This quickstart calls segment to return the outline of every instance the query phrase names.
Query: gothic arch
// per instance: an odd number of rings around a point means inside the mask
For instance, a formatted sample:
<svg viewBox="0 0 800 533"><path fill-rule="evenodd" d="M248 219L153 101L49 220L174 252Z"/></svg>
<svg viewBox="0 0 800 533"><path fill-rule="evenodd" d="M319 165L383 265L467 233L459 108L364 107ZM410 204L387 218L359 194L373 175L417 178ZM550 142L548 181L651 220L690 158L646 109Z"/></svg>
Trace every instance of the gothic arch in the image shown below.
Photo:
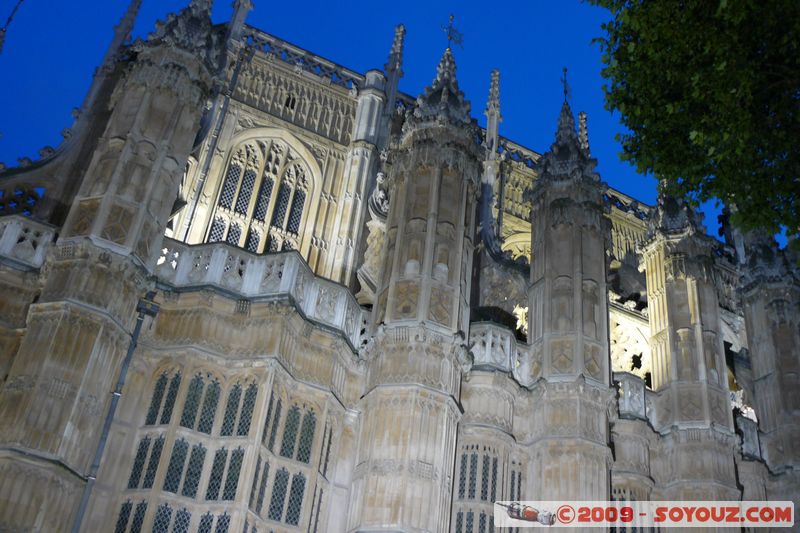
<svg viewBox="0 0 800 533"><path fill-rule="evenodd" d="M256 143L275 140L280 141L299 158L308 171L305 205L301 225L297 233L298 239L298 251L306 258L311 245L312 236L319 204L323 177L322 170L314 155L300 139L288 131L279 128L265 127L259 127L244 130L233 136L227 145L222 178L216 186L215 197L215 206L221 190L231 161L239 148L249 143ZM218 215L214 214L209 218L208 227L210 229ZM278 195L277 187L271 194ZM261 235L261 240L265 239L265 235Z"/></svg>

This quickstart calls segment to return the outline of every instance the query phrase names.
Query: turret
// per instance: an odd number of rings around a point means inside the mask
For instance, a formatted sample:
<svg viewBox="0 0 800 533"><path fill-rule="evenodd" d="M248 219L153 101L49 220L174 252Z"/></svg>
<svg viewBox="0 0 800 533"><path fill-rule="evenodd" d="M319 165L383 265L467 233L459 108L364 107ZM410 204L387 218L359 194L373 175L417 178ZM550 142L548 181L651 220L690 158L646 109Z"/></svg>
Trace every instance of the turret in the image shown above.
<svg viewBox="0 0 800 533"><path fill-rule="evenodd" d="M655 430L663 434L666 457L684 457L666 469L658 460L653 465L654 476L662 491L659 496L669 499L735 499L740 496L736 485L733 451L735 444L721 328L714 253L719 243L705 234L702 217L681 199L666 195L663 184L657 205L650 217L646 239L640 246L640 269L646 273L652 360L652 388L657 393L650 418ZM697 442L703 442L702 452Z"/></svg>
<svg viewBox="0 0 800 533"><path fill-rule="evenodd" d="M349 530L370 531L448 531L457 425L461 414L458 405L462 368L469 364L464 338L468 322L476 194L480 170L480 151L474 140L476 127L469 115L469 106L457 84L453 54L449 48L443 54L434 81L417 100L414 109L407 114L398 149L389 153L387 239L371 326L374 336L363 352L368 362L368 389L362 400L361 444L352 492Z"/></svg>
<svg viewBox="0 0 800 533"><path fill-rule="evenodd" d="M531 348L531 379L537 400L531 425L533 429L529 488L524 497L535 500L575 499L586 500L605 500L609 498L609 470L611 459L608 430L614 393L610 386L606 251L610 237L610 227L603 198L606 186L595 171L596 161L581 144L566 94L559 118L555 141L536 165L537 176L531 191L532 258L529 291L528 335Z"/></svg>
<svg viewBox="0 0 800 533"><path fill-rule="evenodd" d="M97 422L105 416L122 361L131 341L137 300L150 288L148 284L199 121L201 111L209 92L218 45L210 22L210 1L195 0L177 15L172 15L137 49L125 74L112 91L108 122L95 148L57 243L50 248L43 271L41 297L28 310L28 323L6 383L27 383L33 378L40 385L3 387L0 393L0 444L19 451L0 460L0 469L8 475L28 477L25 509L0 507L0 523L19 530L66 531L77 508L101 434ZM133 3L118 30L114 42L122 42L133 22L138 2ZM19 468L19 456L27 458L24 474ZM109 62L117 57L110 52Z"/></svg>

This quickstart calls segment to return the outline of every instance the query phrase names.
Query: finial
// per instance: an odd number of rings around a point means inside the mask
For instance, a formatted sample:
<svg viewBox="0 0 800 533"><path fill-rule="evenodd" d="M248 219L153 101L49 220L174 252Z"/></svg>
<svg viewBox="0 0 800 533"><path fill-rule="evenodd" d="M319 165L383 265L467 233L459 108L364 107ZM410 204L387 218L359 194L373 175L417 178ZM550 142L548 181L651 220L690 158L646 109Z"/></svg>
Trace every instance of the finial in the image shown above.
<svg viewBox="0 0 800 533"><path fill-rule="evenodd" d="M588 155L590 152L587 123L587 114L584 112L579 112L579 134L578 132L580 146L583 151Z"/></svg>
<svg viewBox="0 0 800 533"><path fill-rule="evenodd" d="M452 13L449 17L449 23L448 26L442 25L442 30L447 36L447 48L450 49L451 48L451 44L455 44L461 46L463 45L463 36L454 26L454 16Z"/></svg>
<svg viewBox="0 0 800 533"><path fill-rule="evenodd" d="M563 66L563 75L561 79L562 84L563 86L564 102L567 102L569 95L570 91L567 78L567 68Z"/></svg>
<svg viewBox="0 0 800 533"><path fill-rule="evenodd" d="M395 26L394 36L387 64L385 66L386 71L400 70L402 66L403 51L404 45L405 27L402 23Z"/></svg>
<svg viewBox="0 0 800 533"><path fill-rule="evenodd" d="M500 75L499 70L495 69L491 71L491 77L489 95L487 103L487 111L492 110L499 110L500 105L499 98L499 79Z"/></svg>
<svg viewBox="0 0 800 533"><path fill-rule="evenodd" d="M229 40L240 40L242 36L245 22L247 16L253 7L253 2L250 0L234 0L233 5L233 14L229 23L228 36Z"/></svg>
<svg viewBox="0 0 800 533"><path fill-rule="evenodd" d="M0 30L0 52L1 54L7 30L15 15L18 10L22 4L23 0L18 0L11 12L4 26Z"/></svg>

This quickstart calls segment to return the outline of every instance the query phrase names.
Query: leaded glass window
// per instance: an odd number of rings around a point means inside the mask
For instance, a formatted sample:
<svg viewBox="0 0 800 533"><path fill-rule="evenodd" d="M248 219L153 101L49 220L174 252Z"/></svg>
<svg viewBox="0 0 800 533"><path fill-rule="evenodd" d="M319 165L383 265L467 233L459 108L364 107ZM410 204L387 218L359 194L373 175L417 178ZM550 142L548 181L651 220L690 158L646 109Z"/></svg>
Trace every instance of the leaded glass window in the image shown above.
<svg viewBox="0 0 800 533"><path fill-rule="evenodd" d="M493 502L497 500L496 494L497 484L498 462L497 456L492 461L491 489L491 496L490 501Z"/></svg>
<svg viewBox="0 0 800 533"><path fill-rule="evenodd" d="M467 459L467 454L463 453L461 457L459 473L458 496L458 499L464 499L466 488Z"/></svg>
<svg viewBox="0 0 800 533"><path fill-rule="evenodd" d="M177 493L181 480L189 446L185 439L181 439L174 443L173 449L166 476L164 480L163 490L168 492Z"/></svg>
<svg viewBox="0 0 800 533"><path fill-rule="evenodd" d="M309 410L303 418L300 434L297 455L297 460L309 464L316 423L315 414L313 410Z"/></svg>
<svg viewBox="0 0 800 533"><path fill-rule="evenodd" d="M122 504L118 518L115 528L115 533L126 533L128 523L133 506L131 501L129 500Z"/></svg>
<svg viewBox="0 0 800 533"><path fill-rule="evenodd" d="M141 488L152 488L154 480L157 470L164 443L164 436L160 436L154 441L143 483Z"/></svg>
<svg viewBox="0 0 800 533"><path fill-rule="evenodd" d="M324 464L322 473L327 479L327 471L329 462L331 446L332 438L332 429L330 426L328 429L327 442L324 460Z"/></svg>
<svg viewBox="0 0 800 533"><path fill-rule="evenodd" d="M134 461L129 479L128 486L129 489L133 489L138 488L140 482L151 440L147 435L140 440L136 455L135 456Z"/></svg>
<svg viewBox="0 0 800 533"><path fill-rule="evenodd" d="M192 449L186 473L186 478L182 490L182 494L188 497L195 498L197 493L197 489L202 472L206 451L205 447L201 444L195 444Z"/></svg>
<svg viewBox="0 0 800 533"><path fill-rule="evenodd" d="M213 222L209 233L208 242L217 242L222 241L225 232L226 224L224 219L220 217L216 217Z"/></svg>
<svg viewBox="0 0 800 533"><path fill-rule="evenodd" d="M168 504L164 503L157 508L153 524L153 533L168 533L173 511L171 507Z"/></svg>
<svg viewBox="0 0 800 533"><path fill-rule="evenodd" d="M237 382L231 389L228 395L227 403L220 434L223 436L232 436L236 417L239 406L241 394L241 385Z"/></svg>
<svg viewBox="0 0 800 533"><path fill-rule="evenodd" d="M153 425L156 423L168 380L167 373L162 373L159 377L156 383L146 418L145 425Z"/></svg>
<svg viewBox="0 0 800 533"><path fill-rule="evenodd" d="M271 252L275 252L279 251L279 248L280 244L278 240L273 238L272 236L268 235L267 238L267 243L265 247L266 247L267 251Z"/></svg>
<svg viewBox="0 0 800 533"><path fill-rule="evenodd" d="M265 175L258 195L254 212L254 218L259 221L264 222L268 209L274 182L272 178L267 175Z"/></svg>
<svg viewBox="0 0 800 533"><path fill-rule="evenodd" d="M233 198L237 188L240 175L241 175L241 166L237 163L232 163L229 167L222 189L219 201L219 205L226 208L230 208L233 202Z"/></svg>
<svg viewBox="0 0 800 533"><path fill-rule="evenodd" d="M517 497L522 500L521 488L521 484L522 476L521 472L517 472Z"/></svg>
<svg viewBox="0 0 800 533"><path fill-rule="evenodd" d="M161 424L169 424L174 407L180 385L181 379L180 373L176 373L171 380L167 393L160 421Z"/></svg>
<svg viewBox="0 0 800 533"><path fill-rule="evenodd" d="M287 231L296 235L299 231L305 202L305 192L299 189L297 189L293 198L287 227Z"/></svg>
<svg viewBox="0 0 800 533"><path fill-rule="evenodd" d="M258 247L260 242L260 236L257 230L251 228L248 233L245 243L245 249L250 252L255 253L258 251Z"/></svg>
<svg viewBox="0 0 800 533"><path fill-rule="evenodd" d="M275 415L270 432L269 440L267 446L270 451L273 451L275 441L279 424L280 424L282 412L282 402L280 398L279 398L276 404Z"/></svg>
<svg viewBox="0 0 800 533"><path fill-rule="evenodd" d="M479 533L486 533L486 529L487 517L484 511L480 513L479 522Z"/></svg>
<svg viewBox="0 0 800 533"><path fill-rule="evenodd" d="M203 403L200 419L198 425L198 431L208 434L210 434L212 429L216 411L221 391L220 383L214 379L206 388L206 394Z"/></svg>
<svg viewBox="0 0 800 533"><path fill-rule="evenodd" d="M142 528L145 516L147 509L147 502L143 501L139 502L135 509L134 516L131 524L130 533L141 533Z"/></svg>
<svg viewBox="0 0 800 533"><path fill-rule="evenodd" d="M463 512L459 511L456 516L456 518L455 533L463 533Z"/></svg>
<svg viewBox="0 0 800 533"><path fill-rule="evenodd" d="M268 512L268 518L277 521L281 521L283 513L284 502L286 497L286 493L289 477L289 472L284 468L282 468L276 472L275 480L273 484L272 494Z"/></svg>
<svg viewBox="0 0 800 533"><path fill-rule="evenodd" d="M261 471L261 466L262 460L261 455L258 455L256 467L253 473L253 477L248 506L252 510L254 507L254 503L257 492L258 483L259 475Z"/></svg>
<svg viewBox="0 0 800 533"><path fill-rule="evenodd" d="M217 212L213 217L208 239L210 243L225 239L226 220L234 213L245 218L238 233L232 225L227 234L227 242L237 246L242 233L249 227L244 243L245 248L257 254L262 245L266 251L276 251L282 244L285 250L299 245L294 241L300 231L309 190L308 171L298 154L278 140L260 140L248 142L237 149L230 161L219 194ZM280 235L278 240L266 238L271 227ZM287 233L292 236L292 240L283 242ZM253 232L254 227L259 231Z"/></svg>
<svg viewBox="0 0 800 533"><path fill-rule="evenodd" d="M274 393L270 395L270 396L264 424L264 430L262 436L262 444L266 444L268 436L268 431L270 427L271 418L273 410L274 402Z"/></svg>
<svg viewBox="0 0 800 533"><path fill-rule="evenodd" d="M469 483L468 492L468 499L475 499L476 490L477 472L478 461L478 457L477 453L473 452L470 457Z"/></svg>
<svg viewBox="0 0 800 533"><path fill-rule="evenodd" d="M489 479L490 457L486 454L484 454L482 459L481 480L481 500L487 501L489 492Z"/></svg>
<svg viewBox="0 0 800 533"><path fill-rule="evenodd" d="M246 436L249 432L253 412L257 395L257 387L255 383L251 383L248 387L246 391L239 419L237 431L237 436Z"/></svg>
<svg viewBox="0 0 800 533"><path fill-rule="evenodd" d="M192 429L194 428L196 418L202 395L204 383L203 378L198 374L193 377L189 385L180 423L181 426Z"/></svg>
<svg viewBox="0 0 800 533"><path fill-rule="evenodd" d="M474 519L474 514L472 511L468 511L466 514L465 529L465 533L473 533Z"/></svg>
<svg viewBox="0 0 800 533"><path fill-rule="evenodd" d="M306 481L304 476L301 472L292 476L292 481L288 505L286 515L286 523L292 525L298 525L305 488Z"/></svg>
<svg viewBox="0 0 800 533"><path fill-rule="evenodd" d="M244 450L240 447L232 452L226 480L222 498L224 500L234 500L236 495L241 467L244 454Z"/></svg>
<svg viewBox="0 0 800 533"><path fill-rule="evenodd" d="M207 514L202 515L198 529L198 533L211 533L214 516L209 512L205 513Z"/></svg>
<svg viewBox="0 0 800 533"><path fill-rule="evenodd" d="M288 206L291 193L290 187L282 182L278 190L278 194L273 214L271 225L282 229L284 226L284 222Z"/></svg>
<svg viewBox="0 0 800 533"><path fill-rule="evenodd" d="M293 406L288 410L281 447L280 455L288 458L292 458L294 454L295 444L300 418L300 410L298 406Z"/></svg>
<svg viewBox="0 0 800 533"><path fill-rule="evenodd" d="M237 223L232 223L229 229L228 234L226 240L227 243L234 246L238 246L241 233L241 226Z"/></svg>
<svg viewBox="0 0 800 533"><path fill-rule="evenodd" d="M258 497L256 502L255 513L260 516L262 511L266 488L269 475L269 463L265 460L263 467L263 471L261 476L261 480L258 492Z"/></svg>
<svg viewBox="0 0 800 533"><path fill-rule="evenodd" d="M175 522L173 526L173 533L187 533L189 526L191 518L191 513L185 508L180 510L176 513Z"/></svg>
<svg viewBox="0 0 800 533"><path fill-rule="evenodd" d="M255 185L256 175L256 171L250 167L244 174L242 181L240 190L236 202L235 211L240 214L245 214L247 213L253 189Z"/></svg>
<svg viewBox="0 0 800 533"><path fill-rule="evenodd" d="M215 529L215 533L228 533L230 522L230 516L226 513L222 513L224 514L218 516L217 520L217 524Z"/></svg>
<svg viewBox="0 0 800 533"><path fill-rule="evenodd" d="M226 449L223 448L216 451L206 493L206 500L216 500L218 499L226 462L228 453Z"/></svg>

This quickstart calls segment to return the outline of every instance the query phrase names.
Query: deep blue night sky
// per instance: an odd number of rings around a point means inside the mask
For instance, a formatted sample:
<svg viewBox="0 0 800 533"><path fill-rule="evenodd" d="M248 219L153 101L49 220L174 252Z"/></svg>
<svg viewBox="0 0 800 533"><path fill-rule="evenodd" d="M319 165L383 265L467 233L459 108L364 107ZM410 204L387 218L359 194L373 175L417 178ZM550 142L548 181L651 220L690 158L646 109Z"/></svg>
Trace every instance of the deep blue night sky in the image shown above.
<svg viewBox="0 0 800 533"><path fill-rule="evenodd" d="M496 67L501 73L501 135L542 153L552 142L563 95L560 80L562 66L567 66L573 112L587 111L591 147L602 178L615 188L651 205L655 200L655 179L637 174L631 165L620 161L614 136L621 129L617 117L604 109L599 45L592 44L608 14L605 10L572 0L553 2L482 2L408 1L393 3L357 0L346 2L317 0L286 2L256 0L247 23L359 72L384 66L396 23L404 22L407 32L401 90L416 96L430 82L446 42L441 27L454 12L456 26L464 36L463 47L454 48L460 84L472 104L473 116L485 125L483 114L491 70ZM128 0L25 0L9 29L0 60L0 100L5 104L0 120L0 161L11 167L21 155L36 159L39 148L45 145L58 146L61 130L72 123L71 110L80 106L94 70L100 62L112 36L113 29L126 8ZM134 35L146 36L166 13L181 9L189 0L144 0ZM213 12L215 23L229 20L232 0L217 0ZM0 0L0 20L4 20L17 0ZM707 222L712 230L714 217L709 213Z"/></svg>

